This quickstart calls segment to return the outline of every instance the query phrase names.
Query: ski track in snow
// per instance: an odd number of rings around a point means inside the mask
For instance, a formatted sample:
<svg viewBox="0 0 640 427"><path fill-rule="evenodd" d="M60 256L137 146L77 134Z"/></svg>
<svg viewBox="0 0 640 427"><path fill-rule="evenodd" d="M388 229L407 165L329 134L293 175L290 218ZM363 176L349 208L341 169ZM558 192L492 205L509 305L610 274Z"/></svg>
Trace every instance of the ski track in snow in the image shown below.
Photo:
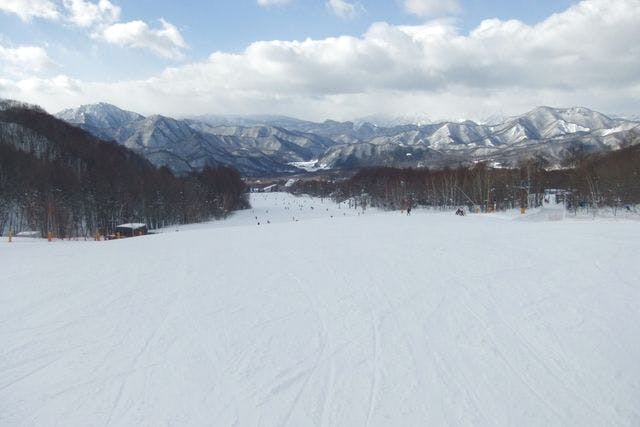
<svg viewBox="0 0 640 427"><path fill-rule="evenodd" d="M550 207L519 216L508 214L456 216L452 213L415 209L411 215L349 208L348 204L276 193L251 195L253 207L223 221L167 228L157 235L106 242L48 242L20 239L0 244L0 425L228 425L319 426L342 425L611 425L640 425L640 229L635 221L573 220Z"/></svg>

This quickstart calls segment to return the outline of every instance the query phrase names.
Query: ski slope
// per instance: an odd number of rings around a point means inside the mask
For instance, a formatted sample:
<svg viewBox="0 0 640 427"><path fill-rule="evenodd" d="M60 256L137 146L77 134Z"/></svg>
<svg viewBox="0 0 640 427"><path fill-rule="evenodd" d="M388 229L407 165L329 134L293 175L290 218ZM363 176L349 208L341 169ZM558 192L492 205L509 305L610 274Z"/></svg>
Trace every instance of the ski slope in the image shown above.
<svg viewBox="0 0 640 427"><path fill-rule="evenodd" d="M638 222L603 220L546 221L540 211L524 217L441 213L417 210L411 215L349 209L347 205L281 194L253 195L253 208L220 222L167 229L160 235L106 242L47 242L24 239L0 245L0 425L83 426L101 425L378 426L640 425L640 229Z"/></svg>

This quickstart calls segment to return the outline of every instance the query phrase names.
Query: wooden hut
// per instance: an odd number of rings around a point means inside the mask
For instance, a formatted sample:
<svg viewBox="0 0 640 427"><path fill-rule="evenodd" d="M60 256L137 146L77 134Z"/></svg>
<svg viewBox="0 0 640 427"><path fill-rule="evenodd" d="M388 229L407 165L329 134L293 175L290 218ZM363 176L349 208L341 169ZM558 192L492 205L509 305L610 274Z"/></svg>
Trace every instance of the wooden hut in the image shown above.
<svg viewBox="0 0 640 427"><path fill-rule="evenodd" d="M128 223L126 224L122 224L117 226L115 230L117 234L121 237L132 237L146 235L148 231L147 225L143 223Z"/></svg>

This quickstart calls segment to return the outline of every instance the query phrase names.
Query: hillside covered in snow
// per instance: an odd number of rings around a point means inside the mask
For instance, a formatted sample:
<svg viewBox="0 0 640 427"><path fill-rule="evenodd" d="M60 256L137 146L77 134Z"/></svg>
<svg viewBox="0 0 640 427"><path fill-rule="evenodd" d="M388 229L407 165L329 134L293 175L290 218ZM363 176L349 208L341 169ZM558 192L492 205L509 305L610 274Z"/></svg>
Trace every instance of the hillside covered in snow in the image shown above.
<svg viewBox="0 0 640 427"><path fill-rule="evenodd" d="M637 220L578 219L550 206L521 215L509 213L456 216L450 211L414 210L413 215L356 208L319 199L274 193L252 195L252 209L236 213L226 221L165 229L161 234L106 242L64 241L48 242L23 238L0 242L3 277L0 289L0 425L475 425L637 425L640 421L640 264L640 230Z"/></svg>

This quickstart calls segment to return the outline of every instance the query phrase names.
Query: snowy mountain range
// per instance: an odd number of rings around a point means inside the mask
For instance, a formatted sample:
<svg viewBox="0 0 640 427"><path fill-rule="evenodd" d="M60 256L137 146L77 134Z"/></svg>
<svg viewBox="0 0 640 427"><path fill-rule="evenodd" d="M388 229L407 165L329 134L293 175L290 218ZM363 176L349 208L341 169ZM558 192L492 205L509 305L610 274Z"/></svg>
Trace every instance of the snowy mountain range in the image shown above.
<svg viewBox="0 0 640 427"><path fill-rule="evenodd" d="M178 173L184 173L210 165L224 164L236 167L245 175L256 176L301 171L295 165L303 163L322 169L345 168L380 165L393 166L436 167L467 165L479 161L487 161L495 165L512 166L525 159L537 158L551 167L559 166L580 154L615 150L640 140L640 122L623 119L614 119L592 110L578 107L564 109L540 107L520 116L489 120L487 124L479 124L472 121L433 123L424 124L427 116L420 116L423 124L381 125L369 121L343 122L329 120L319 123L278 116L199 116L179 120L158 115L146 116L122 110L112 105L100 103L62 111L56 116L101 138L118 142L145 156L154 164L168 167Z"/></svg>

